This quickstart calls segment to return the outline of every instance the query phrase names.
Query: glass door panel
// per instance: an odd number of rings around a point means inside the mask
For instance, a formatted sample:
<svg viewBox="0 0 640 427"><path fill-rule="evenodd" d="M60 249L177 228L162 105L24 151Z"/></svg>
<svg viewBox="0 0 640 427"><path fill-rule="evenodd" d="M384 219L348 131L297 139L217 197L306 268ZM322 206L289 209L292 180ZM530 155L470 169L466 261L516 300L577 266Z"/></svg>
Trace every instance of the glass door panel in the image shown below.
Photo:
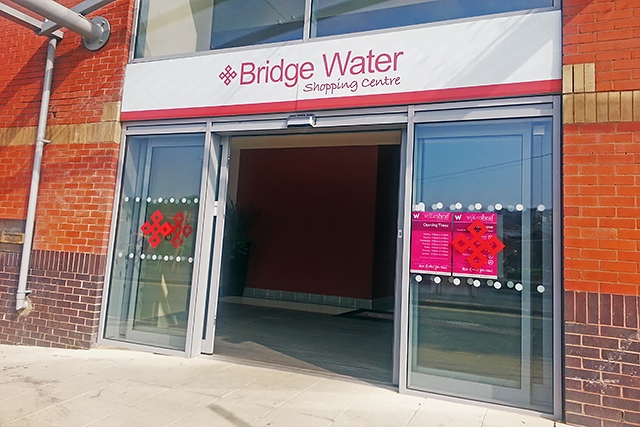
<svg viewBox="0 0 640 427"><path fill-rule="evenodd" d="M105 338L184 351L189 323L198 220L200 207L200 193L205 134L133 137L128 138L125 162L108 301Z"/></svg>
<svg viewBox="0 0 640 427"><path fill-rule="evenodd" d="M552 133L551 118L422 124L416 126L415 132L410 281L410 342L408 387L549 412L553 411L552 350Z"/></svg>

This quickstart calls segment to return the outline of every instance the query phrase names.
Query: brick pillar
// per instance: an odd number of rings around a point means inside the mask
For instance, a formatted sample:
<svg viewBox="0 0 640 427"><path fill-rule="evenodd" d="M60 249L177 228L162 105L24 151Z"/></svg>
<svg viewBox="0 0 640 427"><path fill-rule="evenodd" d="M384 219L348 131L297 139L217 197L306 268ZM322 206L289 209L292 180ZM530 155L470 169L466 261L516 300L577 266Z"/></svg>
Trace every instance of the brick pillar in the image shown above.
<svg viewBox="0 0 640 427"><path fill-rule="evenodd" d="M638 22L640 3L621 0L575 0L563 2L563 138L564 256L565 316L565 413L567 423L591 427L620 426L640 426L640 331L639 327L640 289L640 29Z"/></svg>

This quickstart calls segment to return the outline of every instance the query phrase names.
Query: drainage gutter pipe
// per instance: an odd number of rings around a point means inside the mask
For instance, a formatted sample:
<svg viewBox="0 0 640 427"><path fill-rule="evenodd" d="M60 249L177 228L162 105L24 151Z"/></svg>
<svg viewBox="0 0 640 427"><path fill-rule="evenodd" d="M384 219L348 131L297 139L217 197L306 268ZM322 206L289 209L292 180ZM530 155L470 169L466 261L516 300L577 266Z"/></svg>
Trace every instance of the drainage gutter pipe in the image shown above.
<svg viewBox="0 0 640 427"><path fill-rule="evenodd" d="M30 304L27 296L32 292L27 289L27 280L34 234L36 205L38 196L41 169L44 147L46 142L45 137L53 73L55 54L58 41L56 37L51 37L48 43L40 111L37 129L35 150L32 175L25 228L25 236L22 251L21 262L18 285L16 296L16 310L20 311L25 308Z"/></svg>

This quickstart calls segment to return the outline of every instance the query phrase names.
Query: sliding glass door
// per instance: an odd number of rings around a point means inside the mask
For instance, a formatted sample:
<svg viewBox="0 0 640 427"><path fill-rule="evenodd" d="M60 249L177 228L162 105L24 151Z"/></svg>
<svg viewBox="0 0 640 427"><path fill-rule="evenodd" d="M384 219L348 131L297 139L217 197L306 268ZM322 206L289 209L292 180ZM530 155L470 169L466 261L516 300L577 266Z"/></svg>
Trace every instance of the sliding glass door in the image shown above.
<svg viewBox="0 0 640 427"><path fill-rule="evenodd" d="M409 388L448 394L549 412L553 412L553 228L553 178L552 119L548 117L535 118L429 123L415 125L415 138L412 194L409 323Z"/></svg>
<svg viewBox="0 0 640 427"><path fill-rule="evenodd" d="M181 351L185 351L186 339L190 324L190 311L196 255L196 236L199 225L203 160L205 153L205 134L188 134L184 135L133 136L127 138L127 144L120 202L108 300L105 338Z"/></svg>

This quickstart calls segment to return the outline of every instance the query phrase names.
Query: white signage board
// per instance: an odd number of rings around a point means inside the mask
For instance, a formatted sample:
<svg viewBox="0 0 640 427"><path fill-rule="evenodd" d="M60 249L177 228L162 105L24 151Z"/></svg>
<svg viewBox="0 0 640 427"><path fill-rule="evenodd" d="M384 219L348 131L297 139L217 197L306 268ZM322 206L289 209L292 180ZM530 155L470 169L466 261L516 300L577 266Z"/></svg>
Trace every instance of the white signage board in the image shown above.
<svg viewBox="0 0 640 427"><path fill-rule="evenodd" d="M550 11L426 25L420 28L396 29L392 32L293 42L282 45L223 52L216 51L189 57L129 63L126 70L121 117L122 121L305 111L320 109L364 107L556 93L561 91L561 11Z"/></svg>

